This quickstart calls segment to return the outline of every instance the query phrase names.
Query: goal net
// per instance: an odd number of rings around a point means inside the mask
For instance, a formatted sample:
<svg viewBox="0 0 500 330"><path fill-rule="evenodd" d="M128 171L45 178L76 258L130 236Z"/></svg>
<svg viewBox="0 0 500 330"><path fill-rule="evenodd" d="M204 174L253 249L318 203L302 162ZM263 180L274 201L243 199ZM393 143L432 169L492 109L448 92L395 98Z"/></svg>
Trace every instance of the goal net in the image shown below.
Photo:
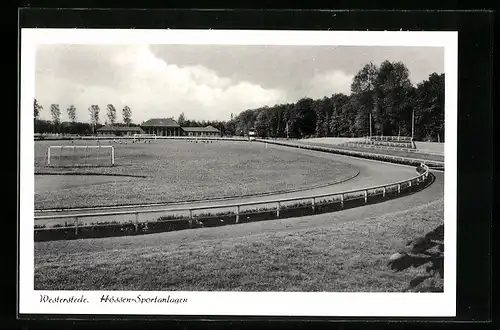
<svg viewBox="0 0 500 330"><path fill-rule="evenodd" d="M62 167L85 166L114 166L115 162L114 146L98 146L49 146L47 150L47 165L50 166Z"/></svg>
<svg viewBox="0 0 500 330"><path fill-rule="evenodd" d="M155 134L134 134L133 138L133 142L134 142L142 140L155 140L157 139L157 135Z"/></svg>

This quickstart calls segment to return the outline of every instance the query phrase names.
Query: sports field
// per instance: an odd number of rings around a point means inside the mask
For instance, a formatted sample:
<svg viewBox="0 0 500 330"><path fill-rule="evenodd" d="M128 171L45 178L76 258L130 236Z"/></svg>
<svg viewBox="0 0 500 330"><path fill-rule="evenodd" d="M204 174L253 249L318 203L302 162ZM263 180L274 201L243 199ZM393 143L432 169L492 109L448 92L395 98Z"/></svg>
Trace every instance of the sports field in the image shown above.
<svg viewBox="0 0 500 330"><path fill-rule="evenodd" d="M354 166L318 157L290 152L285 148L266 148L264 143L233 141L207 143L170 140L157 140L150 143L136 143L118 144L111 141L100 141L101 145L113 145L115 150L115 166L94 167L53 167L47 165L47 147L58 145L97 145L98 141L35 141L35 209L82 207L169 202L240 196L284 191L322 185L353 176L358 171ZM67 157L76 163L82 163L81 155ZM110 157L103 151L100 155L101 162ZM57 164L58 158L54 157L52 163Z"/></svg>

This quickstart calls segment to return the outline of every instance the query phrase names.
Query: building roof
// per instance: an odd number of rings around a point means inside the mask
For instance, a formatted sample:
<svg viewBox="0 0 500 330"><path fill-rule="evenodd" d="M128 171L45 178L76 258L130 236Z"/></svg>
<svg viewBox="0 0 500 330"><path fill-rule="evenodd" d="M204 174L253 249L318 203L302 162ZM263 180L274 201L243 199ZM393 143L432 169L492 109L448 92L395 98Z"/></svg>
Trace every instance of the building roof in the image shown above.
<svg viewBox="0 0 500 330"><path fill-rule="evenodd" d="M220 131L212 126L210 125L206 127L180 127L186 132L210 132L219 133Z"/></svg>
<svg viewBox="0 0 500 330"><path fill-rule="evenodd" d="M97 129L97 131L109 131L118 132L116 131L125 132L143 132L143 131L140 127L134 126L129 127L125 126L113 126L107 125Z"/></svg>
<svg viewBox="0 0 500 330"><path fill-rule="evenodd" d="M152 118L141 124L141 126L146 127L180 127L180 126L176 121L171 118Z"/></svg>

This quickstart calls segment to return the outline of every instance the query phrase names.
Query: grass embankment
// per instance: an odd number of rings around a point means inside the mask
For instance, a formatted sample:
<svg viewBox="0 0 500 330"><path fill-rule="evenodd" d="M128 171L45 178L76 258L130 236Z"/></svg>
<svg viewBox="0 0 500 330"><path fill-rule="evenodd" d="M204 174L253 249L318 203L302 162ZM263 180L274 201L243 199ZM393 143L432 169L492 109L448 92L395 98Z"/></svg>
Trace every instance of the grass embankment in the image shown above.
<svg viewBox="0 0 500 330"><path fill-rule="evenodd" d="M388 258L408 240L424 234L443 222L443 199L428 204L407 210L349 222L332 223L343 217L327 214L315 216L316 222L325 216L332 220L331 225L316 228L271 232L246 236L199 240L175 239L176 233L148 235L140 239L121 238L35 243L35 290L127 290L138 291L161 290L212 291L260 291L387 292L404 290L412 278L424 271L415 269L396 274L387 267ZM442 279L425 282L423 288L429 291L438 291L443 289ZM206 228L189 231L195 233L203 231L213 231L213 237L220 237L219 228ZM231 230L245 230L245 226L256 228L258 222L231 227Z"/></svg>
<svg viewBox="0 0 500 330"><path fill-rule="evenodd" d="M40 141L35 143L35 172L103 174L144 176L145 178L100 177L89 175L82 177L75 175L35 176L35 209L42 209L102 206L185 201L216 198L244 196L285 191L331 183L351 177L359 171L354 166L318 157L293 153L286 149L266 148L263 144L243 142L191 143L186 141L158 140L150 144L114 144L116 167L83 168L54 168L46 165L46 154L48 145L71 145L66 141ZM75 145L83 145L96 144L96 141L74 141ZM110 144L108 141L100 144Z"/></svg>
<svg viewBox="0 0 500 330"><path fill-rule="evenodd" d="M409 152L396 150L386 149L368 148L361 146L358 147L349 145L349 146L342 145L338 144L332 144L315 142L304 140L305 141L298 140L294 142L306 145L334 148L334 149L349 150L376 154L389 155L401 157L419 159L433 161L444 162L444 155L429 154L416 152Z"/></svg>

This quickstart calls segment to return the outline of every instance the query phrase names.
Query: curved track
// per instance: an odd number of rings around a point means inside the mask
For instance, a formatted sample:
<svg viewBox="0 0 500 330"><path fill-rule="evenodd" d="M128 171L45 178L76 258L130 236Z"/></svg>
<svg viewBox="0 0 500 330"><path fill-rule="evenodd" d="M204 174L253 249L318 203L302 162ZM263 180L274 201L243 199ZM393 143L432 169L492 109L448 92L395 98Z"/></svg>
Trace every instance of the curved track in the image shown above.
<svg viewBox="0 0 500 330"><path fill-rule="evenodd" d="M223 200L201 201L186 203L170 203L167 207L186 206L205 206L231 204L236 201L241 202L252 202L261 201L263 202L280 198L287 198L309 196L313 194L325 194L385 184L408 179L416 175L414 167L376 161L347 156L294 148L276 145L269 145L268 148L286 148L290 152L294 152L343 162L354 166L358 168L360 172L356 177L346 181L327 186L306 190L262 196L232 198ZM40 215L69 215L77 213L82 214L82 213L91 214L107 210L120 211L141 211L158 209L158 205L146 205L140 206L105 207L83 210L79 209L75 210L53 211L35 212L35 216Z"/></svg>
<svg viewBox="0 0 500 330"><path fill-rule="evenodd" d="M358 221L391 213L410 210L419 211L420 207L434 203L443 203L444 189L444 173L439 171L430 171L436 179L429 187L413 194L375 204L329 213L293 218L245 223L244 224L216 227L200 228L193 230L174 231L145 235L115 237L92 239L85 239L74 241L62 241L35 242L35 259L50 255L89 253L99 252L109 250L126 250L162 246L166 244L186 244L192 242L226 239L277 232L288 232L310 228L327 227L340 223Z"/></svg>

